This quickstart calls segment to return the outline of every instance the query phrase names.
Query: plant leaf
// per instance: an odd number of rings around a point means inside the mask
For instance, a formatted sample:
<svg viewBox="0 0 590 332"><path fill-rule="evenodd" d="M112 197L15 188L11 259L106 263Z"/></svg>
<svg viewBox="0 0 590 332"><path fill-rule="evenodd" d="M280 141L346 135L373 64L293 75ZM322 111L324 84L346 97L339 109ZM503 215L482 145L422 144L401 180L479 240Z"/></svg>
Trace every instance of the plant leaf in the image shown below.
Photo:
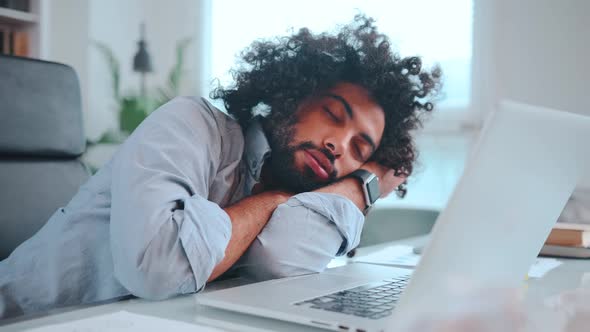
<svg viewBox="0 0 590 332"><path fill-rule="evenodd" d="M110 47L104 43L97 41L93 41L92 43L98 50L102 54L106 61L109 68L110 73L112 82L113 95L116 101L119 103L121 98L120 95L120 64Z"/></svg>

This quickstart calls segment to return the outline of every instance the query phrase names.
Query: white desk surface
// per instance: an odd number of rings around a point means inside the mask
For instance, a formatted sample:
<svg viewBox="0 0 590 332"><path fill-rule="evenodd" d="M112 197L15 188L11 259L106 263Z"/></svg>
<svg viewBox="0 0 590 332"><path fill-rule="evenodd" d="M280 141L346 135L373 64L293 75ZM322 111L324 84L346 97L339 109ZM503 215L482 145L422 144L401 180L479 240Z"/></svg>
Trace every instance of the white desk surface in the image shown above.
<svg viewBox="0 0 590 332"><path fill-rule="evenodd" d="M159 317L186 322L212 326L232 331L325 331L305 326L269 319L257 317L204 307L197 304L196 299L199 295L194 294L168 300L155 302L138 299L131 299L101 305L78 307L54 310L42 316L19 318L11 320L0 321L0 331L5 332L22 330L110 313L124 310L134 313ZM584 274L590 272L590 260L578 259L560 259L565 263L550 271L542 279L531 279L527 281L528 286L527 295L530 299L542 299L547 297L578 286ZM427 239L426 235L358 249L357 255L364 255L393 244L422 245ZM210 283L206 288L205 292L231 287L246 283L241 278ZM348 262L347 257L341 257L342 262Z"/></svg>

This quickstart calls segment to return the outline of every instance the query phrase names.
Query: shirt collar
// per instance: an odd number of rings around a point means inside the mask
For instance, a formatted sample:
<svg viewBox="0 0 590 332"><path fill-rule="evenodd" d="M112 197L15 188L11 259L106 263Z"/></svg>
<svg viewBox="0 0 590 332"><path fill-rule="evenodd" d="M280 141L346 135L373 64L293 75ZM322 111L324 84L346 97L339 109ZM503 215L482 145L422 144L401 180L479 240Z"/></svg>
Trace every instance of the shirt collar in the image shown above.
<svg viewBox="0 0 590 332"><path fill-rule="evenodd" d="M261 125L259 117L255 117L246 130L245 137L245 159L249 173L257 183L260 181L260 176L263 164L270 155L270 146Z"/></svg>

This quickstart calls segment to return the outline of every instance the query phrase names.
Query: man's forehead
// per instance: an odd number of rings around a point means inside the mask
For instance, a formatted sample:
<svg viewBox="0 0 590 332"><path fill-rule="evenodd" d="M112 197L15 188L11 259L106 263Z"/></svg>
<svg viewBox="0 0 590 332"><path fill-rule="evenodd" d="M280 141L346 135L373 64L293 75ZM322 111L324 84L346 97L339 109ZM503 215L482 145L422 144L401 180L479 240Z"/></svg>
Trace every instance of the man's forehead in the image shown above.
<svg viewBox="0 0 590 332"><path fill-rule="evenodd" d="M346 82L341 82L328 89L327 88L327 93L330 93L347 96L353 98L358 98L366 100L370 100L370 94L368 90L362 86L358 84Z"/></svg>

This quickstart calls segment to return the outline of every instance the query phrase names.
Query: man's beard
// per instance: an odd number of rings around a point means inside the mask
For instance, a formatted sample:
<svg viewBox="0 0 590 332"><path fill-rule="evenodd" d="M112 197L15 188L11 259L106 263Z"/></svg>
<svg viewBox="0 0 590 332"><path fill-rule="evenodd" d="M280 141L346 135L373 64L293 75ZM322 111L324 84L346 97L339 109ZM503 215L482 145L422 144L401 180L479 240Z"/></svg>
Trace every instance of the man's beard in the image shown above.
<svg viewBox="0 0 590 332"><path fill-rule="evenodd" d="M308 141L295 145L290 144L293 140L295 131L293 121L285 121L282 125L267 129L267 135L271 148L271 155L267 161L271 175L272 183L278 188L296 193L305 192L309 192L332 183L337 180L337 172L333 170L326 181L321 182L316 179L316 175L310 167L306 166L302 172L295 167L295 153L302 150L314 149L323 152L333 165L334 159L333 154L325 148L317 147L313 142Z"/></svg>

